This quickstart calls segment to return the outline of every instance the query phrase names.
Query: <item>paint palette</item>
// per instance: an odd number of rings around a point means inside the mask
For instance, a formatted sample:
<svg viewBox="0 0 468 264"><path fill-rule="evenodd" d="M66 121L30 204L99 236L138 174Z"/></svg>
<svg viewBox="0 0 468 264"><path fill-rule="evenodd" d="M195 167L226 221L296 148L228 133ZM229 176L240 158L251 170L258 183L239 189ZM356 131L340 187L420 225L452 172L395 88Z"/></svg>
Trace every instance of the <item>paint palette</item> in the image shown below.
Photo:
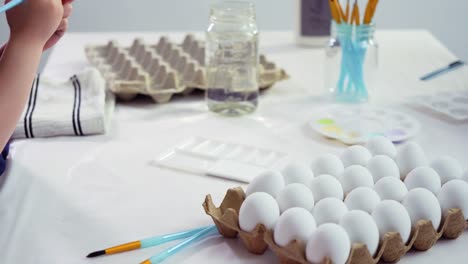
<svg viewBox="0 0 468 264"><path fill-rule="evenodd" d="M417 104L435 112L443 114L455 120L460 121L464 121L468 120L468 91L459 91L457 92L445 92L437 93L433 95L415 97L413 101L417 103Z"/></svg>
<svg viewBox="0 0 468 264"><path fill-rule="evenodd" d="M154 159L154 165L167 169L193 174L217 177L242 182L249 183L253 176L258 174L268 169L272 169L285 164L289 160L288 155L284 153L252 146L198 137L194 137L182 143L163 155Z"/></svg>
<svg viewBox="0 0 468 264"><path fill-rule="evenodd" d="M404 113L385 108L366 106L337 105L319 110L315 118L309 124L316 132L328 138L339 140L346 144L358 144L365 143L371 137L377 135L382 135L387 137L393 142L399 142L407 140L416 135L420 128L419 122L410 116Z"/></svg>

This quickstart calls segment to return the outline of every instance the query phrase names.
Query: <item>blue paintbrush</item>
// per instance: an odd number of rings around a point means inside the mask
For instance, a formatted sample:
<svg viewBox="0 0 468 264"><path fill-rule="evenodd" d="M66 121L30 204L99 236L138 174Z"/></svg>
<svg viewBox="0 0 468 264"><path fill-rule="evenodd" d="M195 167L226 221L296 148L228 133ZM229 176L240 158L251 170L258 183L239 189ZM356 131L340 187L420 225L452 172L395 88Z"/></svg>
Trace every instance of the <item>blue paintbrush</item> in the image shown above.
<svg viewBox="0 0 468 264"><path fill-rule="evenodd" d="M25 1L26 0L13 0L9 2L1 7L0 8L0 13L2 13L7 11L19 5Z"/></svg>

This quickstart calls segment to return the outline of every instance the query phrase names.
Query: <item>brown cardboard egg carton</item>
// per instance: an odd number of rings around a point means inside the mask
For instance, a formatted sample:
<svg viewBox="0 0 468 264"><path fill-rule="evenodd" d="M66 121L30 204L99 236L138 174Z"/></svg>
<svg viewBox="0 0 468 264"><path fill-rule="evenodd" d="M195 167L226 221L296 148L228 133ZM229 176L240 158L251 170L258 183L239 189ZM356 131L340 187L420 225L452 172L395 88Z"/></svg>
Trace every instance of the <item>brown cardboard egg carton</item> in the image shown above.
<svg viewBox="0 0 468 264"><path fill-rule="evenodd" d="M176 94L187 94L196 89L207 89L205 65L205 44L189 34L184 39L181 44L172 43L167 37L161 37L157 44L146 44L143 39L136 38L130 47L123 47L113 40L103 46L87 46L84 51L90 63L100 71L107 83L109 89L122 99L131 100L139 94L147 95L153 98L158 103L168 102ZM289 78L285 71L266 59L264 55L260 55L259 62L259 84L261 89L269 88L277 82Z"/></svg>
<svg viewBox="0 0 468 264"><path fill-rule="evenodd" d="M281 264L310 264L305 257L305 244L294 241L285 247L280 247L274 242L272 230L267 230L264 226L260 224L251 232L242 231L239 226L238 214L241 206L246 197L244 190L240 188L229 189L226 194L219 208L215 206L210 195L207 195L203 204L206 213L211 216L220 234L227 238L233 238L240 237L248 251L252 253L262 255L269 247L278 257ZM396 262L412 248L421 251L425 251L429 249L442 237L450 239L458 238L468 226L460 209L451 209L448 214L443 220L439 231L435 231L430 221L423 220L419 221L417 227L413 228L409 242L405 245L398 233L392 232L385 234L382 242L375 256L371 256L366 246L362 244L353 244L347 263L348 264L375 264L380 261L387 262ZM321 264L331 264L330 260L326 259Z"/></svg>

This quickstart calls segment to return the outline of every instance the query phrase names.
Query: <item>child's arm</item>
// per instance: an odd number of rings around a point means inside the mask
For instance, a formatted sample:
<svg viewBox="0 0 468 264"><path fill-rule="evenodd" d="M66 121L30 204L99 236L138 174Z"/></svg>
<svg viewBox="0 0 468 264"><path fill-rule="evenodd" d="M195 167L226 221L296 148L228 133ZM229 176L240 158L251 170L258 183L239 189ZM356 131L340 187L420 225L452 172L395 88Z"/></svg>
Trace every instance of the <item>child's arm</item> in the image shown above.
<svg viewBox="0 0 468 264"><path fill-rule="evenodd" d="M43 49L56 43L58 39L55 34L58 28L66 29L66 19L64 19L64 7L61 0L28 0L21 5L7 12L7 18L10 29L10 38L5 48L2 56L0 60L0 151L4 147L13 132L25 106L39 63Z"/></svg>

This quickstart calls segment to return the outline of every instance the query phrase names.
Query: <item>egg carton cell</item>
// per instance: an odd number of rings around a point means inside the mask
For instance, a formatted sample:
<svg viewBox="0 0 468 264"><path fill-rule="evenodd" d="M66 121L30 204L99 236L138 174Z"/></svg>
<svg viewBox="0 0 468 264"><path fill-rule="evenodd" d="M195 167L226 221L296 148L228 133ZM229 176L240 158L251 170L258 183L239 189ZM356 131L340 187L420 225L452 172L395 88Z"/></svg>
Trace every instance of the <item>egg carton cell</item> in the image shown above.
<svg viewBox="0 0 468 264"><path fill-rule="evenodd" d="M158 103L168 102L176 94L188 94L197 89L202 90L207 89L205 62L205 47L203 42L188 34L180 45L171 41L166 37L161 37L157 44L149 44L139 38L135 39L130 47L123 47L115 41L111 41L106 45L89 45L84 49L89 62L100 71L107 83L108 89L115 93L120 99L131 100L139 94L150 96ZM259 89L266 89L278 82L289 78L285 71L267 59L264 55L259 55Z"/></svg>
<svg viewBox="0 0 468 264"><path fill-rule="evenodd" d="M246 194L242 188L239 187L228 190L220 206L216 207L213 202L211 195L207 195L203 204L204 209L207 215L211 217L217 227L220 234L227 238L236 238L239 236L247 250L251 253L261 255L269 248L277 255L281 264L310 264L305 257L305 244L296 240L284 247L281 247L276 244L273 237L273 231L260 224L251 232L247 232L240 229L239 224L239 212L243 202L246 198ZM387 262L396 262L412 248L421 251L425 251L429 249L442 237L450 239L454 239L460 236L468 226L462 211L459 209L450 209L443 219L439 229L435 230L431 222L426 220L420 220L412 231L410 238L405 245L399 233L391 232L385 234L379 247L376 254L372 256L364 244L353 244L346 264L375 264L380 261ZM326 259L320 264L332 264L331 259Z"/></svg>

